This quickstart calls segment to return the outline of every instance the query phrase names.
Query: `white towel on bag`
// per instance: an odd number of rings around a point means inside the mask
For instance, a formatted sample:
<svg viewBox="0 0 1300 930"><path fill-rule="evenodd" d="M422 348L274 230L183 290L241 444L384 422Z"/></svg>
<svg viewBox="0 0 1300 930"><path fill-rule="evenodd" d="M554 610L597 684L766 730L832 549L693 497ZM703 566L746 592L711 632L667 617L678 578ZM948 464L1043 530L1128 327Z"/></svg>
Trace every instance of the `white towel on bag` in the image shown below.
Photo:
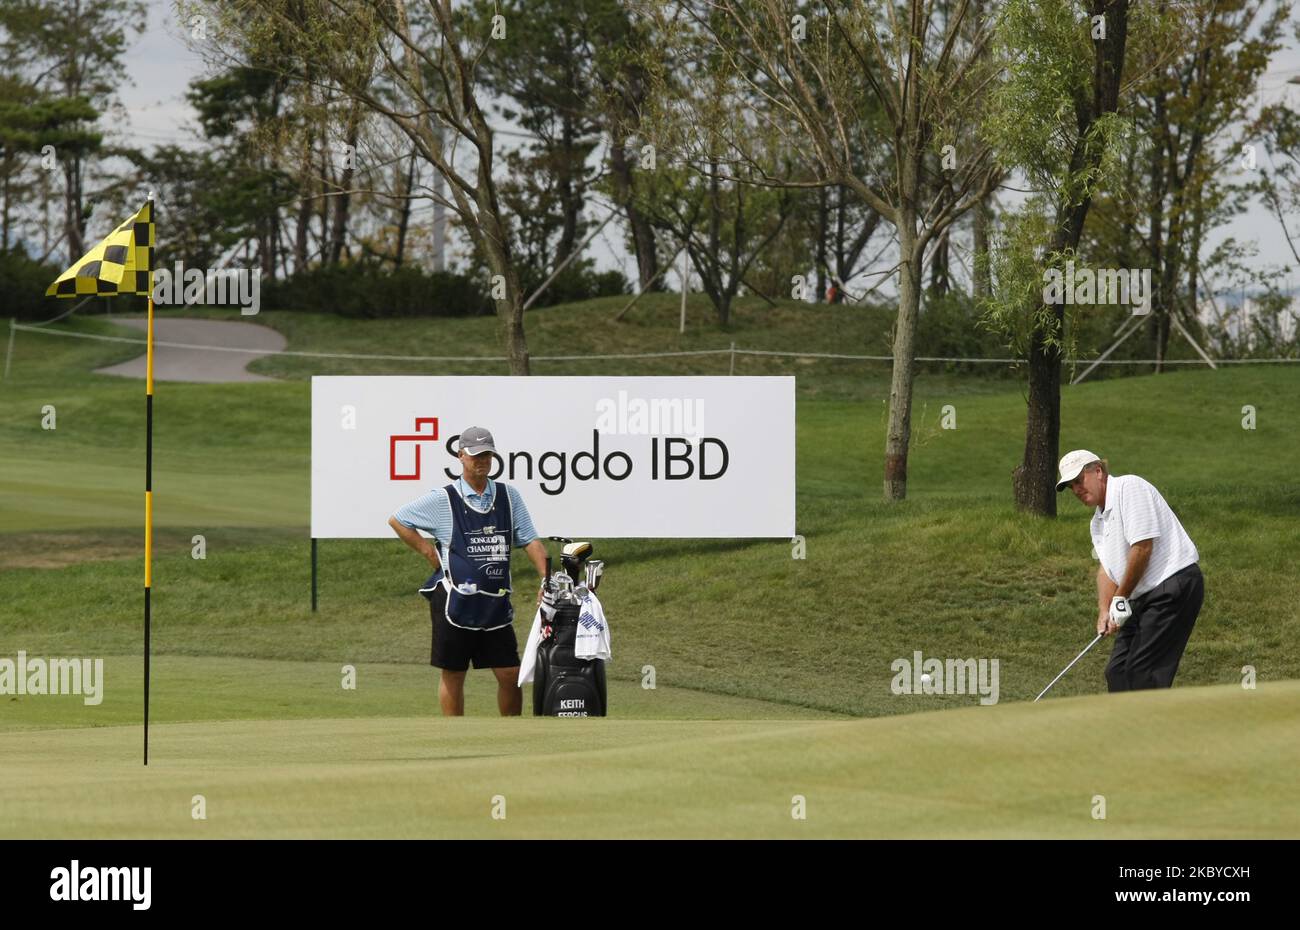
<svg viewBox="0 0 1300 930"><path fill-rule="evenodd" d="M589 591L581 604L574 650L576 658L611 660L609 629L602 606L594 593Z"/></svg>
<svg viewBox="0 0 1300 930"><path fill-rule="evenodd" d="M589 591L581 603L574 650L576 658L611 660L609 627L602 606L595 594ZM518 686L533 682L537 655L540 646L542 626L553 616L550 608L543 605L537 609L526 643L520 666Z"/></svg>
<svg viewBox="0 0 1300 930"><path fill-rule="evenodd" d="M521 687L525 684L533 681L537 655L541 639L541 631L544 617L543 612L543 607L539 606L534 618L521 662L517 685Z"/></svg>

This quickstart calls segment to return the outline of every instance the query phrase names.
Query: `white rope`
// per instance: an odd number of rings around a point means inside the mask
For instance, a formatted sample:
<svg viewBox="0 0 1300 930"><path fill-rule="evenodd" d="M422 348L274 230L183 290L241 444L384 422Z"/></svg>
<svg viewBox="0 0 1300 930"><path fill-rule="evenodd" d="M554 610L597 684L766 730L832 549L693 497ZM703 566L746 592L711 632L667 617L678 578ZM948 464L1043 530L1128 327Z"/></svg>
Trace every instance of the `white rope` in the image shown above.
<svg viewBox="0 0 1300 930"><path fill-rule="evenodd" d="M806 352L788 352L729 348L681 351L612 354L530 355L531 361L573 361L662 358L736 354L756 356L892 362L893 356ZM165 342L156 340L153 345L161 347L314 358L397 361L508 362L508 356L434 356L334 353L248 348ZM15 324L12 329L52 335L146 346L145 340L95 334L48 330L23 324ZM913 361L982 364L1001 364L1024 363L1026 359L1002 358L916 357ZM1243 364L1298 363L1300 358L1250 358L1246 359L1215 359L1216 364ZM1157 359L1141 360L1101 360L1100 365L1155 365ZM1170 360L1165 358L1163 365L1205 365L1203 359Z"/></svg>
<svg viewBox="0 0 1300 930"><path fill-rule="evenodd" d="M94 298L94 295L85 297L85 298L72 306L65 312L54 318L33 325L39 327L46 326L59 321L67 317Z"/></svg>
<svg viewBox="0 0 1300 930"><path fill-rule="evenodd" d="M794 352L783 352L759 350L749 350L737 348L734 352L739 355L771 356L778 357L798 357L877 361L893 361L893 356L875 356L829 353ZM1006 358L957 358L935 357L915 357L914 361L962 362L989 363L1012 363L1022 360Z"/></svg>
<svg viewBox="0 0 1300 930"><path fill-rule="evenodd" d="M730 353L730 349L716 349L712 350L698 350L650 353L606 354L586 354L580 355L546 356L529 355L531 360L550 361L564 361L594 359L610 360L615 359L642 358L676 357L714 355L724 355Z"/></svg>
<svg viewBox="0 0 1300 930"><path fill-rule="evenodd" d="M164 347L253 354L339 359L406 361L458 361L473 362L494 361L507 362L510 358L505 356L419 356L372 354L330 353L219 346L168 342L154 339L154 347ZM531 361L559 361L593 359L645 358L729 354L729 349L671 352L592 355L530 356ZM45 330L17 323L12 329L36 332L43 334L147 346L147 340L85 333Z"/></svg>

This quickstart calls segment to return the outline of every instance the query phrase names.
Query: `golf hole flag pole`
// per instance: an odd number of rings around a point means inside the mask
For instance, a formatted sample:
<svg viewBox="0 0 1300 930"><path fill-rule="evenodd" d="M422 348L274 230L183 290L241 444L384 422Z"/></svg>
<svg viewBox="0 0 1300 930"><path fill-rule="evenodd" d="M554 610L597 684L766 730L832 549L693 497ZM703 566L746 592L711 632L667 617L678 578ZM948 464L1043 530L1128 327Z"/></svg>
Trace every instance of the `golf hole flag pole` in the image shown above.
<svg viewBox="0 0 1300 930"><path fill-rule="evenodd" d="M145 295L147 300L146 445L145 481L144 600L144 750L144 764L148 765L148 731L150 684L151 621L150 610L152 519L151 481L152 475L152 423L154 342L152 284L152 253L155 241L155 228L152 214L153 196L151 191L143 206L56 279L46 291L46 296L65 298L96 296Z"/></svg>

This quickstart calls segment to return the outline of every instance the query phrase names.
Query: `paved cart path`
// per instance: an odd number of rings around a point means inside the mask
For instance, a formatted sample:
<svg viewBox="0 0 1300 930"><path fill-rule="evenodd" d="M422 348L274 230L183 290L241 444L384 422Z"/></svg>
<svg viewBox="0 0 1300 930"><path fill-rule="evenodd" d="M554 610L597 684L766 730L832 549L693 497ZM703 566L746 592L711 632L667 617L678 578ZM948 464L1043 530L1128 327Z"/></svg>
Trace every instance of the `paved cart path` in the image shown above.
<svg viewBox="0 0 1300 930"><path fill-rule="evenodd" d="M155 349L154 380L210 383L271 381L275 379L249 372L246 367L255 359L281 351L288 343L283 335L268 326L244 322L178 318L163 319L155 316L154 327ZM96 369L96 373L144 379L146 372L146 356L142 353L139 357L104 368ZM146 332L147 321L143 318L115 318L114 322ZM178 343L214 348L178 348L157 344L162 342ZM250 352L224 351L231 348L258 350Z"/></svg>

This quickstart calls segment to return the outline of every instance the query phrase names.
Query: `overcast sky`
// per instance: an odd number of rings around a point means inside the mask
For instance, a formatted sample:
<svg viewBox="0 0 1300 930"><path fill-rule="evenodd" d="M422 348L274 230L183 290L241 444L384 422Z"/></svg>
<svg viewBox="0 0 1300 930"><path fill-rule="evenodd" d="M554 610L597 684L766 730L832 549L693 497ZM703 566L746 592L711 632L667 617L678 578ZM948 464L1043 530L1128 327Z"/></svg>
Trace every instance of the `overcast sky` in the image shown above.
<svg viewBox="0 0 1300 930"><path fill-rule="evenodd" d="M148 29L136 42L127 58L131 85L122 88L120 97L127 110L131 132L137 145L146 148L163 143L193 144L197 133L197 117L183 97L189 82L205 73L205 63L182 42L171 0L147 0L149 8ZM1300 284L1300 274L1280 232L1276 218L1256 204L1246 215L1216 232L1207 243L1207 251L1229 234L1241 241L1257 243L1260 263L1284 267L1292 285ZM1300 84L1288 84L1290 78L1300 77L1300 51L1293 41L1275 58L1260 85L1259 104L1264 105L1289 100L1293 108L1300 108ZM619 267L625 274L634 275L634 263L621 247L622 236L609 230L593 242L592 251L600 268ZM608 214L602 209L590 209L588 215L599 220ZM503 136L502 145L516 145L518 140ZM1267 158L1261 147L1259 156L1262 161Z"/></svg>

